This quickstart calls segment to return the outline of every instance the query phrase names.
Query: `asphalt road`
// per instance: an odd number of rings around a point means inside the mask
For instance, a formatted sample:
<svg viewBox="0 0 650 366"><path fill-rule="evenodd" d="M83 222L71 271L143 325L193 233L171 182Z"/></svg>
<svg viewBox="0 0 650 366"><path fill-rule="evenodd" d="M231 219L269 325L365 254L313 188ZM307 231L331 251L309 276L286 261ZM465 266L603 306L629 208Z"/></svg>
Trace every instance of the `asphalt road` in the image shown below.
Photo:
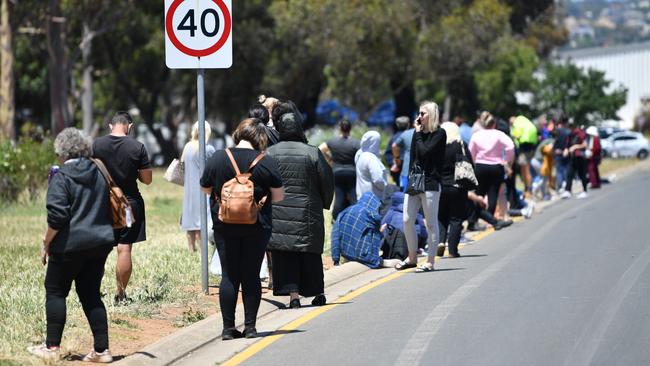
<svg viewBox="0 0 650 366"><path fill-rule="evenodd" d="M557 203L538 216L491 235L461 250L462 258L438 260L434 273L411 273L374 288L349 302L336 307L301 326L298 332L287 334L246 361L246 365L512 365L650 365L650 179L650 171L641 171L631 175L624 180L594 192L585 200L573 199Z"/></svg>

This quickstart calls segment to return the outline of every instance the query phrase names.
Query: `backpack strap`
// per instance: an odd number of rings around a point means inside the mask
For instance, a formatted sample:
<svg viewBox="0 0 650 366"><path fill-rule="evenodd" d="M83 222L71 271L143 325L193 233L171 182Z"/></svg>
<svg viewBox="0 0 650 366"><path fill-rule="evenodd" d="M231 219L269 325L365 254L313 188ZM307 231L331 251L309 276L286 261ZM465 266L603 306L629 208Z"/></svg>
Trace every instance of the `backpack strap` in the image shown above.
<svg viewBox="0 0 650 366"><path fill-rule="evenodd" d="M247 172L248 171L252 170L265 156L265 153L262 152L255 158L248 168Z"/></svg>
<svg viewBox="0 0 650 366"><path fill-rule="evenodd" d="M231 163L235 171L236 175L240 175L241 173L235 160L229 148L226 148L225 151L230 160Z"/></svg>
<svg viewBox="0 0 650 366"><path fill-rule="evenodd" d="M109 186L110 187L115 187L116 185L112 178L110 174L107 170L104 164L100 159L90 158L89 158L97 167L102 175L105 179Z"/></svg>

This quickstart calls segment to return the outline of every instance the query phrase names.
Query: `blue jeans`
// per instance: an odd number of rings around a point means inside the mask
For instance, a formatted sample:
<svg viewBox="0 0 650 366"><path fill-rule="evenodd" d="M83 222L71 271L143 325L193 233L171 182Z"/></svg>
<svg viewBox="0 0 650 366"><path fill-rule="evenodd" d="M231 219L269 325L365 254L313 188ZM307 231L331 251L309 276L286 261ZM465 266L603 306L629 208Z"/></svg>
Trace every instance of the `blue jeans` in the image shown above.
<svg viewBox="0 0 650 366"><path fill-rule="evenodd" d="M565 157L556 156L554 157L556 169L556 190L561 188L566 180L568 167L569 163L569 159L563 158Z"/></svg>
<svg viewBox="0 0 650 366"><path fill-rule="evenodd" d="M335 196L334 205L332 213L332 220L335 221L339 213L350 205L354 205L357 201L356 192L356 174L355 170L347 169L338 169L333 171L335 186Z"/></svg>

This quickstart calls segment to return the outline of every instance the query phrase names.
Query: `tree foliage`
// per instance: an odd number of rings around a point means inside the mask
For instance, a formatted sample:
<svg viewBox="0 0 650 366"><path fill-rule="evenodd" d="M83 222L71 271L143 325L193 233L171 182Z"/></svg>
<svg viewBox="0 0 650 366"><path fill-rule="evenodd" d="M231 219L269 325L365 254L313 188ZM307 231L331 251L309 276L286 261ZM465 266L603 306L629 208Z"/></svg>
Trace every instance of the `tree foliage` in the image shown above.
<svg viewBox="0 0 650 366"><path fill-rule="evenodd" d="M625 104L627 96L627 88L620 86L613 88L610 81L605 78L604 72L591 69L586 70L570 63L547 63L544 68L543 77L534 93L535 108L539 111L544 112L549 110L558 109L581 124L587 124L606 119L618 119L616 112Z"/></svg>

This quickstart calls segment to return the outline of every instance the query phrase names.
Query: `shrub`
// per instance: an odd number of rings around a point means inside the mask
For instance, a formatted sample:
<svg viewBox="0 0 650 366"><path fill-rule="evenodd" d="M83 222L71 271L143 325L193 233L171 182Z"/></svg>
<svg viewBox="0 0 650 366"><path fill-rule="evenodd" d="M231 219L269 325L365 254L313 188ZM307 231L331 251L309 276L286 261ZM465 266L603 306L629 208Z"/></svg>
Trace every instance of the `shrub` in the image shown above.
<svg viewBox="0 0 650 366"><path fill-rule="evenodd" d="M21 193L26 189L29 195L29 199L33 201L37 199L38 195L42 188L46 187L49 168L56 160L51 139L46 138L40 141L32 137L22 137L15 146L9 141L0 141L0 203L5 204L15 202L19 199Z"/></svg>

